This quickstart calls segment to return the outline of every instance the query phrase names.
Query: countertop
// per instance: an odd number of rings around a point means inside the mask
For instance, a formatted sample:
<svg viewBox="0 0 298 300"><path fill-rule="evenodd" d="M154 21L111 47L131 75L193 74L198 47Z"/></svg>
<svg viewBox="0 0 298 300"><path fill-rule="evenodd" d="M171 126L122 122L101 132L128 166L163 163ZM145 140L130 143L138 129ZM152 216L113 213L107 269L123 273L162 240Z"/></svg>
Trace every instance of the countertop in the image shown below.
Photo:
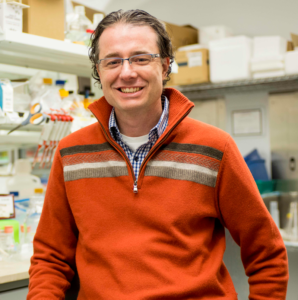
<svg viewBox="0 0 298 300"><path fill-rule="evenodd" d="M29 276L28 271L30 266L30 262L29 260L27 261L0 261L0 284L27 279L29 278Z"/></svg>

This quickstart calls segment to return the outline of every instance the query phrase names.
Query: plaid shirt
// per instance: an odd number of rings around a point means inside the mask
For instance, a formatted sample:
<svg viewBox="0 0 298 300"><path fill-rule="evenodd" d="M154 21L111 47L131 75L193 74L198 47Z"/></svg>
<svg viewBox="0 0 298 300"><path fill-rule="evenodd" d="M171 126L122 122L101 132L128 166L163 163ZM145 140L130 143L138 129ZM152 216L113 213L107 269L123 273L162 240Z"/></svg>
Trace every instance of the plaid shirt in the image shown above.
<svg viewBox="0 0 298 300"><path fill-rule="evenodd" d="M169 109L169 103L168 99L164 96L162 96L162 101L163 111L158 123L150 130L148 142L142 145L134 152L129 148L127 144L123 141L122 136L117 125L114 107L112 110L109 120L109 130L114 140L122 147L130 161L132 165L136 179L138 178L139 172L140 167L144 159L155 143L165 130L168 123Z"/></svg>

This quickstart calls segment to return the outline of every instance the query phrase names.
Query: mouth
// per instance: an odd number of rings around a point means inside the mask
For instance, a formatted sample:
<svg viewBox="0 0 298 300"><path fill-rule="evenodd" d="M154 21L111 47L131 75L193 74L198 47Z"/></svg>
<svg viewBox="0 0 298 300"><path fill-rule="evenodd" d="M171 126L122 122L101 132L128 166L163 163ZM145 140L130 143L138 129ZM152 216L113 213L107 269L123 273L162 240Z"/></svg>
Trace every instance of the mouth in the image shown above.
<svg viewBox="0 0 298 300"><path fill-rule="evenodd" d="M116 89L122 93L129 94L131 94L136 93L142 90L144 88L142 87L127 87L123 88L118 88Z"/></svg>

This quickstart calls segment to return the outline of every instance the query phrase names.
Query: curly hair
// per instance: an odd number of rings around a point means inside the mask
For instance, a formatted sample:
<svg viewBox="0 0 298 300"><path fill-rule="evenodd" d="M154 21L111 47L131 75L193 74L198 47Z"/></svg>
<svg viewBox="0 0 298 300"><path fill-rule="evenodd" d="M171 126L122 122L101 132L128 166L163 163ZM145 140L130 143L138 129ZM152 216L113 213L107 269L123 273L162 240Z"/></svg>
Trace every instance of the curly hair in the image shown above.
<svg viewBox="0 0 298 300"><path fill-rule="evenodd" d="M89 51L89 57L91 61L92 65L92 77L99 83L101 83L100 78L98 74L96 66L99 58L99 39L104 30L109 27L117 23L131 24L137 26L150 26L156 33L158 37L158 41L157 42L160 53L161 58L170 57L170 64L167 73L167 77L163 82L163 86L165 86L166 82L170 80L171 66L174 59L172 45L171 40L167 32L163 23L153 16L146 12L142 10L137 9L135 10L130 10L126 11L120 10L113 12L107 15L98 25L91 37L92 42Z"/></svg>

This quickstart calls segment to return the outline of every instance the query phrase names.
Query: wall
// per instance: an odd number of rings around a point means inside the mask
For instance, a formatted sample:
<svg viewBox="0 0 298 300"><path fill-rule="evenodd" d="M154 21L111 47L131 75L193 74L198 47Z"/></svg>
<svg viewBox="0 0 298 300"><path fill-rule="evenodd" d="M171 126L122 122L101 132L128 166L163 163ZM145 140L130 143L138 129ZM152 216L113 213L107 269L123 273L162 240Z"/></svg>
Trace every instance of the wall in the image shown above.
<svg viewBox="0 0 298 300"><path fill-rule="evenodd" d="M230 94L225 96L226 102L227 132L231 134L235 141L242 155L245 156L253 150L257 149L260 155L266 162L266 167L269 177L271 177L271 157L270 142L269 119L268 113L269 107L268 92L250 92L248 93ZM261 110L262 120L262 133L259 135L241 136L237 136L233 135L232 124L232 112L242 110L248 110L251 109L257 109Z"/></svg>
<svg viewBox="0 0 298 300"><path fill-rule="evenodd" d="M293 0L275 1L269 0L252 0L248 1L228 0L167 0L110 0L103 9L105 13L121 9L125 10L138 8L144 10L165 21L182 25L190 23L197 27L212 25L226 25L232 28L236 35L242 34L250 36L261 35L280 35L290 39L290 31L298 33L297 22L298 0Z"/></svg>

